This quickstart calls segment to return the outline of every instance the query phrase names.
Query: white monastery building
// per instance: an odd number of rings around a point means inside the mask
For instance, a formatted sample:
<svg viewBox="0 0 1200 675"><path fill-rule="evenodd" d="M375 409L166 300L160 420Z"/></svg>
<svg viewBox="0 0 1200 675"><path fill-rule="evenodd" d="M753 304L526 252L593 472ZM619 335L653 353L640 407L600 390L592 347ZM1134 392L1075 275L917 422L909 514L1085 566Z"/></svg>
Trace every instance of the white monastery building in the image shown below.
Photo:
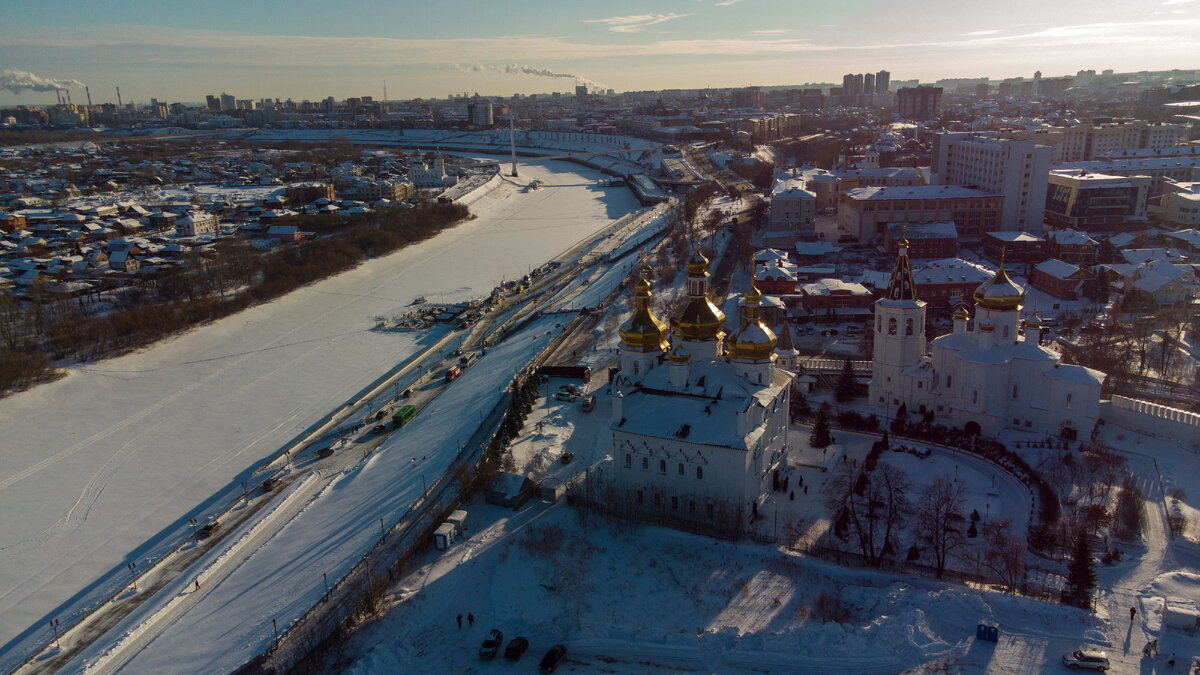
<svg viewBox="0 0 1200 675"><path fill-rule="evenodd" d="M650 284L643 276L635 287L635 311L620 331L620 372L613 383L612 446L614 484L617 498L628 500L635 508L685 519L706 520L748 512L770 487L771 473L783 460L787 442L791 374L776 368L776 337L761 319L762 295L753 285L745 295L739 330L726 339L724 315L707 296L708 260L697 250L687 264L687 298L671 318L668 344L668 328L650 309Z"/></svg>
<svg viewBox="0 0 1200 675"><path fill-rule="evenodd" d="M976 289L974 327L962 306L954 312L953 331L932 341L926 354L925 325L926 302L917 299L907 252L907 240L900 241L898 257L884 298L876 302L873 365L869 393L871 402L894 412L903 402L912 413L933 410L936 422L991 437L1008 428L1071 439L1091 436L1099 416L1099 396L1104 374L1090 368L1060 363L1058 355L1037 343L1037 338L1018 335L1025 291L1008 278L1002 263L995 275ZM1030 336L1040 333L1040 320L1035 316L1024 322Z"/></svg>

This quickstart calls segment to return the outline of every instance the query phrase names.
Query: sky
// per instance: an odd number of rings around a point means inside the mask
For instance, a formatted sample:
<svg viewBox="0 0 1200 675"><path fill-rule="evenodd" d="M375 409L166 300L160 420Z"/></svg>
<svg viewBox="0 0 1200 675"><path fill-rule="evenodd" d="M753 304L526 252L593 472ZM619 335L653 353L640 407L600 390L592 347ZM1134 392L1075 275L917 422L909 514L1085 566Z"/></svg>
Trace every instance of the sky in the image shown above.
<svg viewBox="0 0 1200 675"><path fill-rule="evenodd" d="M227 92L239 98L321 99L368 95L396 99L464 94L505 95L574 90L576 80L622 91L838 82L844 73L891 71L893 80L988 76L992 78L1072 75L1081 69L1128 71L1200 68L1200 0L1011 0L985 3L967 0L838 0L612 0L602 3L536 0L415 2L410 0L294 0L284 3L208 0L201 2L118 0L107 3L67 0L48 4L0 0L0 104L54 104L54 90L2 89L8 84L71 80L72 101L84 102L83 83L90 87L93 102L115 101L117 85L124 101L203 101L205 95Z"/></svg>

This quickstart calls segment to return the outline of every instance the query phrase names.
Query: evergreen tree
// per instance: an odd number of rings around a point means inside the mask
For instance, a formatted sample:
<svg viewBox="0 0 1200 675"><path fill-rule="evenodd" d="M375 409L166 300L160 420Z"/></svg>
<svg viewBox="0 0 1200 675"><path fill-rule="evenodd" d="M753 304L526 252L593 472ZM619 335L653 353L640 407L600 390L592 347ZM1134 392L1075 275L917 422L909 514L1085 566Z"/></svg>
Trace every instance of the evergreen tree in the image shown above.
<svg viewBox="0 0 1200 675"><path fill-rule="evenodd" d="M812 411L802 390L796 389L792 393L790 404L790 413L792 421L808 417Z"/></svg>
<svg viewBox="0 0 1200 675"><path fill-rule="evenodd" d="M1067 588L1064 592L1064 602L1086 609L1090 609L1091 593L1096 585L1097 579L1089 543L1085 533L1081 533L1077 536L1074 553L1068 565Z"/></svg>
<svg viewBox="0 0 1200 675"><path fill-rule="evenodd" d="M852 400L856 397L858 386L850 360L846 359L844 362L843 368L836 385L835 392L835 398L840 403L844 403Z"/></svg>
<svg viewBox="0 0 1200 675"><path fill-rule="evenodd" d="M829 407L828 403L823 403L818 410L812 433L809 440L811 446L820 449L828 447L832 441L828 416L829 416Z"/></svg>

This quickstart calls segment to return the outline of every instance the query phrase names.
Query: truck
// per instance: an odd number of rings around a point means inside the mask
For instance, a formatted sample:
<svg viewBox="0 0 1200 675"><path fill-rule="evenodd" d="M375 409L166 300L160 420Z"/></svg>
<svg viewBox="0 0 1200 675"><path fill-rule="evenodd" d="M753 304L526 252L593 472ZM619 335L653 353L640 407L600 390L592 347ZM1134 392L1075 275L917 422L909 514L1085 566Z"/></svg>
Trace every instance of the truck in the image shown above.
<svg viewBox="0 0 1200 675"><path fill-rule="evenodd" d="M459 366L464 369L474 364L478 357L477 353L473 352L462 353L459 359Z"/></svg>
<svg viewBox="0 0 1200 675"><path fill-rule="evenodd" d="M451 367L446 371L444 379L446 383L450 383L456 379L460 376L462 372L462 368L457 365Z"/></svg>

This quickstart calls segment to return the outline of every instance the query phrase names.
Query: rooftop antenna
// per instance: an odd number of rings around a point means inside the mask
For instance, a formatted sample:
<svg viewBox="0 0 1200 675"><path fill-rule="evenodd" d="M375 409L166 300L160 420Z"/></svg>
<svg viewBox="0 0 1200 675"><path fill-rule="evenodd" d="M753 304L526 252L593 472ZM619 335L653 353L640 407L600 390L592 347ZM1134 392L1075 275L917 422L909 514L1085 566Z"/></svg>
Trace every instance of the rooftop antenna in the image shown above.
<svg viewBox="0 0 1200 675"><path fill-rule="evenodd" d="M116 86L116 91L118 99L118 108L123 107L123 104L121 98L119 86Z"/></svg>
<svg viewBox="0 0 1200 675"><path fill-rule="evenodd" d="M90 95L90 91L89 87L85 84L85 92L87 96L87 102L89 109L92 105L92 103Z"/></svg>
<svg viewBox="0 0 1200 675"><path fill-rule="evenodd" d="M518 177L517 165L515 151L515 110L510 110L510 146L512 166L511 177Z"/></svg>

